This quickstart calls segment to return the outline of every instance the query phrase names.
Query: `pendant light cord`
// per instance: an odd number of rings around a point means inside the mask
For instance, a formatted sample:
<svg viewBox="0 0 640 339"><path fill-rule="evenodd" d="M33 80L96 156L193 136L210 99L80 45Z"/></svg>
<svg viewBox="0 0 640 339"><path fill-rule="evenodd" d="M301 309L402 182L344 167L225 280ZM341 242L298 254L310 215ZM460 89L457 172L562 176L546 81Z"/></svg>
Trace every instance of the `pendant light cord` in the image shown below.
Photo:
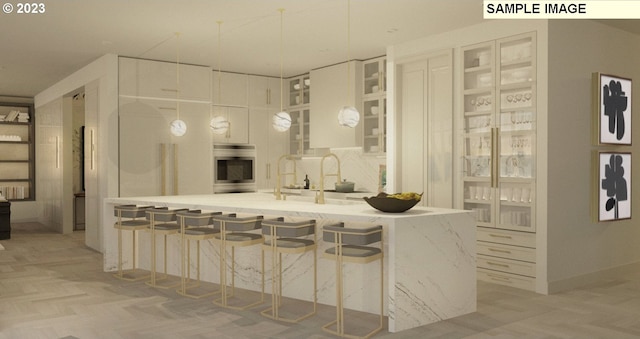
<svg viewBox="0 0 640 339"><path fill-rule="evenodd" d="M176 38L176 120L180 120L180 53L179 38L181 33L179 32L175 32Z"/></svg>
<svg viewBox="0 0 640 339"><path fill-rule="evenodd" d="M280 102L280 112L284 111L283 110L283 76L283 16L284 8L277 9L280 13L280 97L281 95Z"/></svg>
<svg viewBox="0 0 640 339"><path fill-rule="evenodd" d="M347 34L347 101L346 99L347 105L350 104L351 89L350 84L350 67L351 69L350 60L351 62L350 55L350 0L347 0Z"/></svg>
<svg viewBox="0 0 640 339"><path fill-rule="evenodd" d="M221 27L222 21L217 21L218 27L218 60L217 64L218 72L218 86L217 91L218 89L218 100L221 101L221 54L222 56L221 47Z"/></svg>

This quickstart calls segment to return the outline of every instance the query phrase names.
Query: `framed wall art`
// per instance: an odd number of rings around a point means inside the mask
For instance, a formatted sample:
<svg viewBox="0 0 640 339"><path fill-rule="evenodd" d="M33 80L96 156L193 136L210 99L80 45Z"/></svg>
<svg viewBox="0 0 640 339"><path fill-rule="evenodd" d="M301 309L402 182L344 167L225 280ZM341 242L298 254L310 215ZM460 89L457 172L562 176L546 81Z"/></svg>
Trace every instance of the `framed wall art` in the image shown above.
<svg viewBox="0 0 640 339"><path fill-rule="evenodd" d="M592 79L593 87L594 137L594 143L599 144L624 145L631 145L632 135L631 121L632 117L632 79L599 73L593 73Z"/></svg>
<svg viewBox="0 0 640 339"><path fill-rule="evenodd" d="M628 152L615 152L601 151L596 153L598 167L597 172L597 209L597 221L611 221L627 219L631 218L631 205L632 155Z"/></svg>

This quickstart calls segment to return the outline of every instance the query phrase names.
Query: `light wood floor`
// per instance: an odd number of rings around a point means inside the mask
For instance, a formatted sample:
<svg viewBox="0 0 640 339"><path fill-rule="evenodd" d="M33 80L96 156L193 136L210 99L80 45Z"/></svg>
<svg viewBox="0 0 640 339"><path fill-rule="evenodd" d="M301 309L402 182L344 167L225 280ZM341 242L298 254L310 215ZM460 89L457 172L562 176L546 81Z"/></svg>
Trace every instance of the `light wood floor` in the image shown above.
<svg viewBox="0 0 640 339"><path fill-rule="evenodd" d="M321 306L317 315L298 324L285 324L266 319L259 314L260 307L247 311L230 311L214 306L209 299L195 300L179 296L173 291L155 290L140 282L123 282L102 271L102 259L100 254L86 248L83 244L84 234L62 235L46 231L40 224L17 224L13 226L12 239L0 241L6 250L0 252L0 339L29 338L79 339L110 338L332 338L319 328L334 317L333 307ZM609 281L586 288L549 296L483 283L478 284L478 309L475 313L415 329L394 334L382 332L375 338L640 338L640 272L630 272L624 276L612 277Z"/></svg>

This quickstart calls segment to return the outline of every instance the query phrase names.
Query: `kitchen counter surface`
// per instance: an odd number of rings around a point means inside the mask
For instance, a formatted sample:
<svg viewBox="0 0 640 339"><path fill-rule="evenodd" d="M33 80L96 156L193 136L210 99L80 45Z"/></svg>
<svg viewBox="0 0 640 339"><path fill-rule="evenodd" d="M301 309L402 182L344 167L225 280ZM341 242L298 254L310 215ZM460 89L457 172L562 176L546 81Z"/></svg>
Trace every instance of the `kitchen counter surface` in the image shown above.
<svg viewBox="0 0 640 339"><path fill-rule="evenodd" d="M113 206L120 204L150 205L244 214L260 214L267 218L282 216L294 219L316 219L318 227L318 254L331 246L322 241L321 229L324 225L343 221L352 227L363 227L375 224L384 225L384 306L389 332L396 332L476 311L476 235L475 220L472 212L466 211L416 206L407 212L394 214L377 211L361 200L330 199L323 205L313 203L314 196L287 196L286 200L276 200L270 193L241 193L231 194L112 198L105 199L103 225L104 271L115 271L117 267L117 233L114 227ZM364 265L349 266L345 307L373 313L379 308L379 298L373 297L378 289L379 269L377 262ZM283 292L285 296L310 301L309 285L311 261L306 265L298 261L283 264L283 270L293 277ZM258 278L260 249L236 254L236 267L239 273L235 286L252 290L259 290ZM318 302L335 306L335 292L334 261L318 259ZM202 279L218 283L218 265L219 250L211 242L202 242L203 266ZM139 250L139 267L148 268L150 264L150 237L143 231L136 244ZM179 258L179 238L169 236L169 258ZM168 259L169 274L180 275L179 260ZM124 245L125 268L130 266L131 250L130 235L126 234L129 245Z"/></svg>

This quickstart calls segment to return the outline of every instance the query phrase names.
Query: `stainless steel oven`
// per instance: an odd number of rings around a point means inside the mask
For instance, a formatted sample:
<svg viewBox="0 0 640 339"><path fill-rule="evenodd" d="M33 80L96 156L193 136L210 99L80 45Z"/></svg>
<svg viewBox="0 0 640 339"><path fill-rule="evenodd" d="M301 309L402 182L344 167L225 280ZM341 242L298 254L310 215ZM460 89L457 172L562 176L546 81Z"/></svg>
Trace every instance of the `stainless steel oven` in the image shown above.
<svg viewBox="0 0 640 339"><path fill-rule="evenodd" d="M228 193L251 192L257 191L257 186L255 178L256 155L256 149L255 145L245 144L213 144L213 164L214 176L213 193Z"/></svg>

